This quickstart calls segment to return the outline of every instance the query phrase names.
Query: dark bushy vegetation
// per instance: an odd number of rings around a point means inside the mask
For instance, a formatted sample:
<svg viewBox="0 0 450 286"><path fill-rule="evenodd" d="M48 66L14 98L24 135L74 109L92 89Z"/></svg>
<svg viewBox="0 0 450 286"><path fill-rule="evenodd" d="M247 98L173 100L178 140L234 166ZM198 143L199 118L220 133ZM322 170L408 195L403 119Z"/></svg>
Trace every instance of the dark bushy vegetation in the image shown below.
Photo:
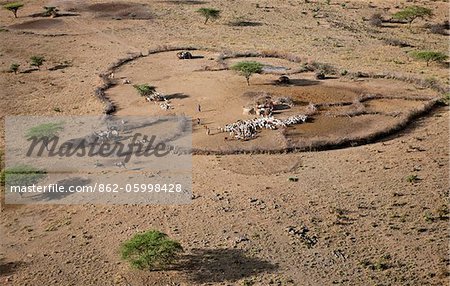
<svg viewBox="0 0 450 286"><path fill-rule="evenodd" d="M427 65L428 66L430 62L436 62L440 63L446 60L448 57L447 55L441 52L431 51L415 51L410 54L413 58L424 61L426 61Z"/></svg>
<svg viewBox="0 0 450 286"><path fill-rule="evenodd" d="M261 73L263 69L263 65L261 63L253 61L243 61L245 62L241 62L234 64L231 68L246 78L247 84L248 85L250 85L249 81L251 76L256 73Z"/></svg>

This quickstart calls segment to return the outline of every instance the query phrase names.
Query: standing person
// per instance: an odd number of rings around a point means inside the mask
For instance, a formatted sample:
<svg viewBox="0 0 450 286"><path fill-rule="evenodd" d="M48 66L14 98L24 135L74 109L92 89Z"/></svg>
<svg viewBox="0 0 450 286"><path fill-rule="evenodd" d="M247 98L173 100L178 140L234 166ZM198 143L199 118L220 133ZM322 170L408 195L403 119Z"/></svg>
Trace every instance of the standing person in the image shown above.
<svg viewBox="0 0 450 286"><path fill-rule="evenodd" d="M197 123L199 126L201 122L200 118L197 118Z"/></svg>
<svg viewBox="0 0 450 286"><path fill-rule="evenodd" d="M198 112L201 112L201 106L202 105L198 104Z"/></svg>

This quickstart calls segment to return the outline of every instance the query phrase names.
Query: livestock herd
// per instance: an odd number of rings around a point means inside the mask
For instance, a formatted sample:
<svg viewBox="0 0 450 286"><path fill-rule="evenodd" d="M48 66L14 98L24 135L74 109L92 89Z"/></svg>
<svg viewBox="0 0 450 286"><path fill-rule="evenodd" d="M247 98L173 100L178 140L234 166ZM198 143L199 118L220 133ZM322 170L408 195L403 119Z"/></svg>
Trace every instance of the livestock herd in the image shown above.
<svg viewBox="0 0 450 286"><path fill-rule="evenodd" d="M166 110L172 109L172 107L169 100L162 94L158 92L153 92L152 94L148 95L145 97L147 102L160 102L160 104L159 104L161 109Z"/></svg>
<svg viewBox="0 0 450 286"><path fill-rule="evenodd" d="M285 119L279 119L272 117L261 117L250 120L240 120L236 122L227 125L221 130L224 132L229 132L231 136L237 139L242 140L248 140L256 137L258 129L267 129L274 130L279 128L297 124L305 123L308 117L305 115L295 115L289 117Z"/></svg>

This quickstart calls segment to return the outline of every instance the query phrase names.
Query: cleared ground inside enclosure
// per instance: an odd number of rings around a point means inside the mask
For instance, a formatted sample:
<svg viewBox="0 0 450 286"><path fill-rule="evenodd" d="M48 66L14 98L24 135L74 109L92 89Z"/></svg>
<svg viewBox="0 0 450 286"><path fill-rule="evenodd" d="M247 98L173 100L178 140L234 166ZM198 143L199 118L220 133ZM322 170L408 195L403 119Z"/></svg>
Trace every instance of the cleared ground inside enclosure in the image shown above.
<svg viewBox="0 0 450 286"><path fill-rule="evenodd" d="M416 118L402 130L371 144L333 150L276 154L193 155L192 170L193 199L190 205L156 206L87 204L79 205L0 205L0 285L225 286L313 286L324 285L361 286L448 286L450 275L448 251L449 217L449 108L438 106L423 116ZM297 1L275 0L258 1L240 0L121 0L35 0L24 1L16 19L10 11L0 8L0 121L11 115L61 116L80 115L102 116L105 106L93 92L105 83L98 77L128 53L143 53L165 47L203 47L220 52L254 51L295 55L301 59L300 65L274 58L247 58L268 64L272 72L289 74L305 62L319 62L335 66L339 74L343 71L395 75L437 82L444 86L449 84L448 64L426 63L410 57L412 51L427 50L448 53L448 37L427 27L449 20L448 1L365 0L323 0ZM321 106L313 121L283 130L262 132L259 138L247 142L223 141L224 133L207 137L203 129L194 125L194 144L213 148L267 148L306 143L304 138L324 138L328 142L341 138L343 133L358 135L394 124L406 113L426 103L406 98L428 95L413 84L391 80L351 79L345 77L316 82L312 73L293 74L294 86L273 86L272 82L278 75L256 75L248 88L244 78L230 71L204 71L205 67L223 68L213 60L219 54L193 51L206 57L189 61L178 61L174 52L150 56L128 63L115 73L116 86L106 91L118 105L118 114L168 114L157 106L140 98L131 86L120 84L123 75L133 82L154 84L165 94L184 93L172 99L175 114L183 112L197 118L196 103L202 101L204 123L213 127L244 118L241 106L251 101L255 92L266 91L294 98L296 112L303 112L311 101ZM121 243L146 230L159 230L181 243L184 249L181 261L173 269L164 271L135 270L120 255ZM385 22L374 26L371 17L378 14L388 22L397 11L413 5L429 7L435 15L409 24ZM221 18L204 24L205 19L195 11L204 6L221 10ZM351 105L362 90L403 99L378 98ZM68 15L54 18L33 16L52 4ZM5 127L0 123L0 170L5 158ZM42 55L46 60L40 70L30 67L30 57ZM89 176L95 177L102 169L92 162ZM113 165L115 171L103 175L113 180L121 169ZM13 63L20 64L18 75L8 71ZM276 117L287 116L292 110L283 110ZM225 59L226 65L245 59ZM75 161L70 158L61 160L71 166ZM312 236L318 238L315 245L307 242ZM150 18L139 21L139 11ZM306 238L292 230L306 231Z"/></svg>
<svg viewBox="0 0 450 286"><path fill-rule="evenodd" d="M359 140L384 132L401 124L410 113L423 108L436 94L430 90L418 88L395 80L377 79L364 79L352 80L348 78L329 77L324 80L316 80L312 72L298 73L301 64L278 58L235 58L218 61L219 54L205 51L193 51L194 59L188 60L179 60L176 56L176 51L152 54L132 61L122 66L114 72L114 86L107 91L107 95L117 107L116 115L187 115L193 119L194 132L193 143L195 148L202 151L221 152L279 150L298 147L304 149L310 146L315 148L325 145L339 144L344 141ZM228 133L220 132L219 128L238 120L248 120L257 116L243 114L243 107L254 104L264 93L275 99L288 96L295 104L290 108L274 111L274 117L282 119L295 115L308 114L309 104L317 105L317 111L306 123L273 130L262 130L255 139L248 141L234 140ZM162 110L157 102L148 102L136 92L133 84L147 84L154 86L170 100L172 108L168 110ZM265 72L251 77L249 87L243 77L227 68L240 61L256 61L263 64ZM285 85L276 84L279 74L288 73L292 83ZM126 80L130 80L131 84L122 84ZM210 129L210 135L206 131L206 127Z"/></svg>

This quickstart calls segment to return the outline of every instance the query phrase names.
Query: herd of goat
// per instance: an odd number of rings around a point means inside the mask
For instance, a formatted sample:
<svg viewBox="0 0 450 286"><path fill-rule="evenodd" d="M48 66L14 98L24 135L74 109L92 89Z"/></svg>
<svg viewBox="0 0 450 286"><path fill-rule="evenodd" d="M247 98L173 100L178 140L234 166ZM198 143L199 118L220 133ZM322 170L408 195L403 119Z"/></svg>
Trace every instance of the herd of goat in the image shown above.
<svg viewBox="0 0 450 286"><path fill-rule="evenodd" d="M146 97L146 101L149 102L160 102L160 104L159 104L161 109L166 110L172 109L172 107L169 100L162 94L158 92L155 92L150 95L147 95Z"/></svg>
<svg viewBox="0 0 450 286"><path fill-rule="evenodd" d="M224 132L229 132L231 137L232 136L237 139L242 140L248 140L256 137L258 129L269 129L274 130L279 128L302 123L306 122L308 117L305 115L295 115L289 117L285 119L279 119L272 117L261 117L250 120L246 120L244 121L240 120L234 123L228 124L221 130Z"/></svg>
<svg viewBox="0 0 450 286"><path fill-rule="evenodd" d="M223 132L229 132L232 137L241 140L248 140L256 137L258 129L269 129L274 130L279 128L306 122L307 118L307 115L297 115L291 116L285 119L277 119L272 116L272 108L270 108L268 113L259 113L260 117L249 120L237 120L239 121L227 125L223 128L218 128ZM159 102L160 108L164 110L168 110L173 108L171 105L169 100L162 94L156 91L145 97L147 102ZM193 57L191 53L186 51L177 53L177 57L180 59L192 59ZM285 76L281 76L277 83L289 83L289 78ZM130 80L125 80L122 84L130 84ZM258 111L264 111L267 109L265 108L260 109L258 105ZM292 106L289 103L281 102L282 104Z"/></svg>

